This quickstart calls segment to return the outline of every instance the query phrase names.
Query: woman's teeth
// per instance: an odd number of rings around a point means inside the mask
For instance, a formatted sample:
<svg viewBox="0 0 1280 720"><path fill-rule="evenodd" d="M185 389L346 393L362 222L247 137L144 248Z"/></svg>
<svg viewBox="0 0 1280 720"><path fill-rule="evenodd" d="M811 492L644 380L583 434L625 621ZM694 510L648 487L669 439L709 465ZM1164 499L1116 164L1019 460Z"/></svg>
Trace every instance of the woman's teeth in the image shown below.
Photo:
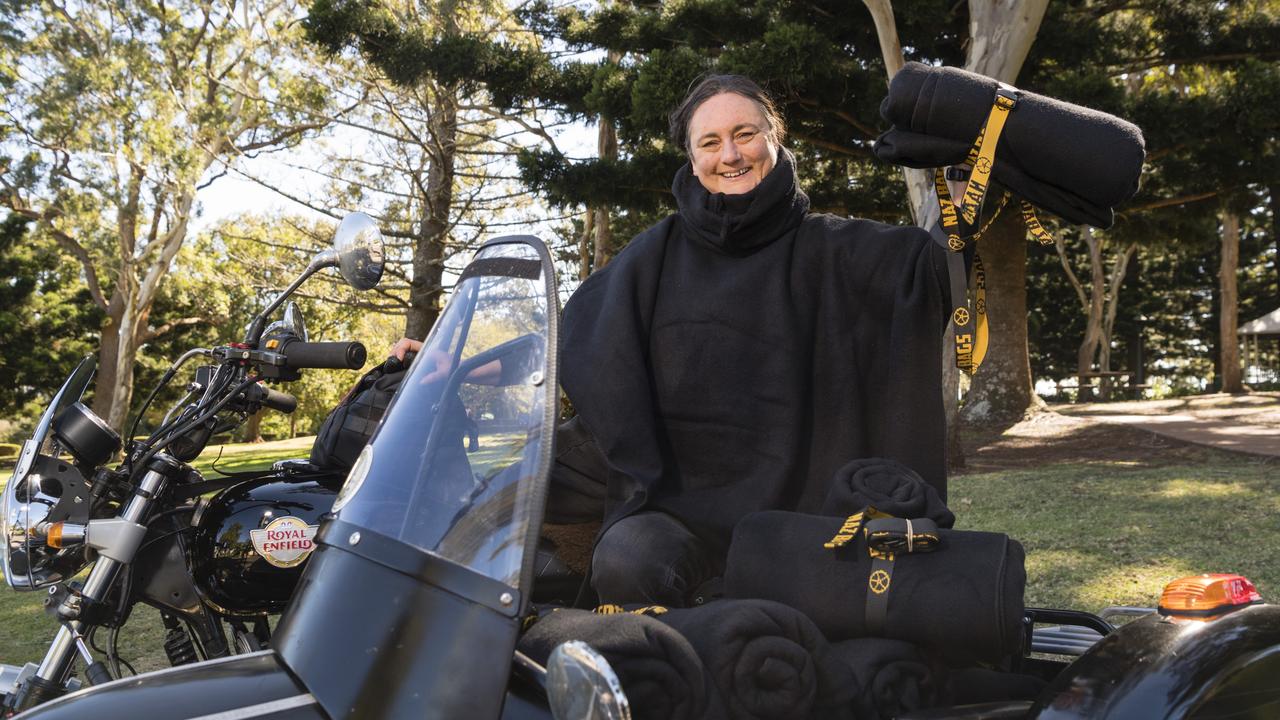
<svg viewBox="0 0 1280 720"><path fill-rule="evenodd" d="M749 168L740 169L742 170L726 173L721 173L722 177L726 178L726 179L739 177L747 173Z"/></svg>

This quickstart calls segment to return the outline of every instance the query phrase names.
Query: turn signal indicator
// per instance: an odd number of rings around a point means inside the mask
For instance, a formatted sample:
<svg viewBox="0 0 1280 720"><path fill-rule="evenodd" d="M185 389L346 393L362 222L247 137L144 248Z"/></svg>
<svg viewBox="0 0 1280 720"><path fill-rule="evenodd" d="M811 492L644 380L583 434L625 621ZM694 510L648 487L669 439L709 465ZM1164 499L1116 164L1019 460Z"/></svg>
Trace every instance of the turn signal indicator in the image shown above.
<svg viewBox="0 0 1280 720"><path fill-rule="evenodd" d="M1161 615L1178 617L1206 619L1215 617L1249 605L1262 603L1262 599L1255 587L1249 580L1239 574L1206 574L1181 578L1166 585L1160 600L1158 610Z"/></svg>

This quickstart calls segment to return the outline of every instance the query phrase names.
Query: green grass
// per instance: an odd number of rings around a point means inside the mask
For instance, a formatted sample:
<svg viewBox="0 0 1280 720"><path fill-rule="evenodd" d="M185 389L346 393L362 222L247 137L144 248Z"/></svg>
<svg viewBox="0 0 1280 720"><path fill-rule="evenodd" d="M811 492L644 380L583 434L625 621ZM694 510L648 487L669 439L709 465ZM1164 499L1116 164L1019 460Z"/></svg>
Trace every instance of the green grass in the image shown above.
<svg viewBox="0 0 1280 720"><path fill-rule="evenodd" d="M16 592L7 588L0 588L0 662L17 665L40 661L57 630L56 622L42 608L45 591ZM209 448L192 464L208 477L217 476L212 468L233 472L267 468L277 460L307 456L313 438L307 437L269 443L217 446ZM168 665L163 649L164 630L158 611L144 605L138 605L119 635L119 653L140 672L162 668ZM98 633L98 646L105 647L108 633L104 630ZM1 471L4 475L0 482L7 482L10 469Z"/></svg>
<svg viewBox="0 0 1280 720"><path fill-rule="evenodd" d="M1200 572L1239 572L1254 580L1265 598L1275 601L1280 590L1280 567L1273 559L1280 545L1280 476L1275 462L1215 451L1186 452L1172 459L1176 464L1160 467L1128 462L1050 462L1036 468L953 476L949 493L959 528L1005 532L1022 542L1027 551L1027 605L1097 610L1109 605L1154 605L1164 584L1177 577ZM56 627L39 606L44 593L0 592L0 661L16 664L39 660ZM163 634L157 612L141 606L121 634L121 653L141 671L166 665L161 645ZM310 438L273 443L225 446L215 466L228 471L266 467L278 459L305 456ZM207 473L220 449L212 447L195 464Z"/></svg>
<svg viewBox="0 0 1280 720"><path fill-rule="evenodd" d="M1153 468L1113 462L1047 464L1040 468L953 477L949 496L958 517L957 528L1004 532L1021 541L1027 552L1027 605L1097 610L1109 605L1155 606L1164 584L1180 576L1209 572L1236 572L1253 580L1265 599L1275 602L1280 591L1280 568L1274 560L1280 543L1280 478L1276 462L1220 452L1205 452L1205 462Z"/></svg>

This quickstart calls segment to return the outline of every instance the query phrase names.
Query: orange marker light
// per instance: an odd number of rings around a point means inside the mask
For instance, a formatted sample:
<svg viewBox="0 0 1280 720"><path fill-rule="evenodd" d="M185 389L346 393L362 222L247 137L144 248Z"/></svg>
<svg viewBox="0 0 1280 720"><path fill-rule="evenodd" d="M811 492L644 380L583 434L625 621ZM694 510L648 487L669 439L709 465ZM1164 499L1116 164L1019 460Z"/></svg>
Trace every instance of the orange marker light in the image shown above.
<svg viewBox="0 0 1280 720"><path fill-rule="evenodd" d="M63 536L64 522L57 522L52 524L48 527L46 539L46 544L50 547L59 549L63 547Z"/></svg>
<svg viewBox="0 0 1280 720"><path fill-rule="evenodd" d="M1262 599L1254 585L1245 577L1235 574L1205 574L1181 578L1166 585L1160 600L1158 610L1161 615L1198 618L1212 618L1249 605L1261 603Z"/></svg>

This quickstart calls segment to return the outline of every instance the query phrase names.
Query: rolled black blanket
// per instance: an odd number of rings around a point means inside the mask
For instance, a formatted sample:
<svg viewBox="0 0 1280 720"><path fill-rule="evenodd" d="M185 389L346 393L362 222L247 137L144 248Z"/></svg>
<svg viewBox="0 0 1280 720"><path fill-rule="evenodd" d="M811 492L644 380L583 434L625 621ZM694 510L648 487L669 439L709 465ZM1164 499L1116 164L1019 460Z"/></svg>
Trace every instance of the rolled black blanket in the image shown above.
<svg viewBox="0 0 1280 720"><path fill-rule="evenodd" d="M697 652L724 701L729 717L735 720L757 720L814 718L823 720L848 717L850 693L849 670L831 657L829 643L812 621L793 608L765 600L720 600L692 609L674 609L655 617L685 636Z"/></svg>
<svg viewBox="0 0 1280 720"><path fill-rule="evenodd" d="M1025 575L1022 545L1002 534L970 531L939 530L938 550L898 555L888 581L879 583L888 596L882 636L940 650L949 657L959 659L997 660L1020 650ZM810 617L831 641L870 636L866 621L868 586L873 564L861 537L840 549L825 549L824 544L840 532L843 522L840 518L776 511L749 514L735 528L728 555L725 579L725 597L770 599L795 607Z"/></svg>
<svg viewBox="0 0 1280 720"><path fill-rule="evenodd" d="M650 617L633 614L596 614L588 611L567 609L548 613L537 621L520 639L518 649L537 662L545 664L555 646L569 640L581 640L589 644L606 658L618 676L636 719L666 720L672 718L683 720L724 717L722 707L711 680L693 647L679 632Z"/></svg>
<svg viewBox="0 0 1280 720"><path fill-rule="evenodd" d="M822 515L836 515L844 517L859 512L867 506L872 506L881 511L902 518L930 518L941 528L952 528L956 517L946 506L935 488L928 484L913 470L893 460L881 458L866 458L852 461L838 470L821 509Z"/></svg>
<svg viewBox="0 0 1280 720"><path fill-rule="evenodd" d="M993 177L1016 195L1069 220L1106 227L1111 224L1112 208L1135 195L1145 154L1144 140L1139 127L1109 114L1023 91L1003 130L997 148ZM928 66L915 62L906 64L893 78L888 95L881 105L881 115L894 126L877 141L874 152L881 160L911 167L937 167L962 162L989 114L998 84L995 80L956 68Z"/></svg>
<svg viewBox="0 0 1280 720"><path fill-rule="evenodd" d="M901 641L879 638L863 638L834 643L832 647L832 658L850 668L855 689L852 701L853 716L859 720L869 720L873 718L892 718L903 712L933 707L938 704L938 692L945 674L945 667L932 665L915 645Z"/></svg>

